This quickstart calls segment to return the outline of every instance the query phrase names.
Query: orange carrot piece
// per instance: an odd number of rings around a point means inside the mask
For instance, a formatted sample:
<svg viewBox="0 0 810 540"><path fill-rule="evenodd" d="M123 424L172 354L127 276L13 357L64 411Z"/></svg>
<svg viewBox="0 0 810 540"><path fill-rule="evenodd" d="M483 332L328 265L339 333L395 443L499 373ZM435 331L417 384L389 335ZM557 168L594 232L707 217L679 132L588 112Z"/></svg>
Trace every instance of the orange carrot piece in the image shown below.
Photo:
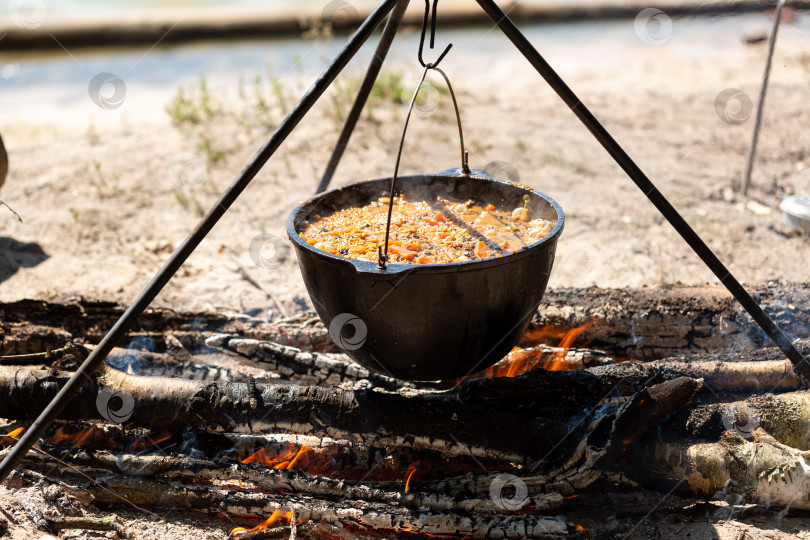
<svg viewBox="0 0 810 540"><path fill-rule="evenodd" d="M476 256L480 258L486 258L489 254L489 249L484 241L479 241L476 246L475 252Z"/></svg>
<svg viewBox="0 0 810 540"><path fill-rule="evenodd" d="M396 245L389 245L389 249L404 259L409 260L414 257L414 253L406 249Z"/></svg>

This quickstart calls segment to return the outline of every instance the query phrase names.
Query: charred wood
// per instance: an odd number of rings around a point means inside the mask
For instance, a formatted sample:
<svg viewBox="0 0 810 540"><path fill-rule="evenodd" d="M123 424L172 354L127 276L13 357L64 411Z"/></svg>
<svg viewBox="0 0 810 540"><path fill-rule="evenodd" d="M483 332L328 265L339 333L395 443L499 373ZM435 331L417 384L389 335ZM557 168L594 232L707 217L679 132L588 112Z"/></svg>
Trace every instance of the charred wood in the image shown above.
<svg viewBox="0 0 810 540"><path fill-rule="evenodd" d="M769 340L724 288L703 286L638 289L605 289L594 287L582 289L559 289L547 291L522 345L533 344L532 331L551 325L564 329L580 327L591 321L595 322L577 338L576 346L588 346L617 357L647 360L665 358L686 353L719 352L733 354L766 346ZM810 283L785 284L771 283L748 289L777 323L794 338L810 338Z"/></svg>
<svg viewBox="0 0 810 540"><path fill-rule="evenodd" d="M444 534L468 536L474 538L554 538L568 535L568 525L559 518L530 515L480 515L460 513L433 512L429 510L411 510L390 505L358 501L334 500L323 500L296 494L270 494L207 486L200 486L133 478L117 478L104 482L100 485L87 483L81 487L72 487L74 492L81 491L96 504L121 504L119 496L139 506L152 507L214 510L236 515L268 515L277 510L292 511L298 520L322 522L344 527L370 528L379 531L405 531L416 533L440 535Z"/></svg>
<svg viewBox="0 0 810 540"><path fill-rule="evenodd" d="M343 480L296 470L275 469L256 463L246 464L218 462L186 456L115 454L107 452L79 453L66 459L69 464L81 466L84 473L94 469L100 473L113 473L139 477L157 477L174 482L199 484L201 480L221 488L236 487L245 490L258 490L264 492L293 493L322 498L337 498L387 504L405 508L489 514L499 514L504 512L504 506L490 498L461 498L452 493L424 493L416 491L404 492L404 481L394 482L360 482ZM551 512L562 506L563 500L559 493L536 494L523 500L520 505L512 510L531 509L533 513L540 514ZM28 460L48 462L43 456L32 453ZM63 468L63 472L70 473L70 468Z"/></svg>
<svg viewBox="0 0 810 540"><path fill-rule="evenodd" d="M481 457L501 458L509 454L516 459L540 455L548 451L566 433L567 417L579 413L581 406L576 400L577 393L591 401L594 388L559 388L560 375L557 382L539 376L536 381L521 378L474 381L445 392L407 390L397 393L372 389L348 391L334 388L226 383L202 383L188 380L134 376L107 369L87 384L61 415L65 419L103 419L102 411L126 417L129 423L159 431L178 431L188 426L231 432L281 431L305 434L321 433L334 437L365 443L371 439L382 445L442 449L460 444ZM0 369L0 418L31 419L50 401L67 380L67 373L20 370L7 367ZM510 415L500 414L504 395L510 395ZM501 437L502 430L511 430L524 436L512 438ZM115 395L127 402L111 402Z"/></svg>

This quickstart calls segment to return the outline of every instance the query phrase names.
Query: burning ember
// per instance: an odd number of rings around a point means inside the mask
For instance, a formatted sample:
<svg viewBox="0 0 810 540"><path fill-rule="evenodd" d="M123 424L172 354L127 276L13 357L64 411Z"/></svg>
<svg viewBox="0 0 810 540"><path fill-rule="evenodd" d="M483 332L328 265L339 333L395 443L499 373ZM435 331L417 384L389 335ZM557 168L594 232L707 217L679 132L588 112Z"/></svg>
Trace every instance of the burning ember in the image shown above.
<svg viewBox="0 0 810 540"><path fill-rule="evenodd" d="M417 462L411 465L410 465L406 473L407 474L405 484L404 492L408 494L410 487L410 483L412 478L418 469L420 464L421 463Z"/></svg>
<svg viewBox="0 0 810 540"><path fill-rule="evenodd" d="M318 452L304 444L297 448L294 446L282 451L274 457L269 456L267 447L261 448L246 458L242 459L240 463L260 463L266 466L274 469L299 470L315 474L324 474L328 469L332 462L331 458L322 452Z"/></svg>
<svg viewBox="0 0 810 540"><path fill-rule="evenodd" d="M95 448L114 447L117 443L110 438L104 430L95 426L80 429L76 431L67 426L61 426L48 438L52 443L62 446L70 446L82 448Z"/></svg>
<svg viewBox="0 0 810 540"><path fill-rule="evenodd" d="M13 444L16 440L23 432L25 428L23 427L19 427L4 435L0 440L3 445L8 445Z"/></svg>
<svg viewBox="0 0 810 540"><path fill-rule="evenodd" d="M584 368L581 362L567 360L567 353L580 335L599 322L599 319L592 319L574 328L567 328L555 325L549 325L528 331L520 342L527 347L514 347L506 357L496 364L480 373L460 380L459 383L470 379L482 377L486 378L515 377L536 369L542 369L548 371L563 371ZM579 344L580 348L588 345L589 341ZM541 344L550 345L554 348L537 346Z"/></svg>
<svg viewBox="0 0 810 540"><path fill-rule="evenodd" d="M284 512L279 508L274 511L267 520L256 526L250 529L246 529L242 527L237 527L231 530L229 537L238 540L245 540L253 537L265 532L278 522L282 522L281 526L290 524L293 518L293 512Z"/></svg>

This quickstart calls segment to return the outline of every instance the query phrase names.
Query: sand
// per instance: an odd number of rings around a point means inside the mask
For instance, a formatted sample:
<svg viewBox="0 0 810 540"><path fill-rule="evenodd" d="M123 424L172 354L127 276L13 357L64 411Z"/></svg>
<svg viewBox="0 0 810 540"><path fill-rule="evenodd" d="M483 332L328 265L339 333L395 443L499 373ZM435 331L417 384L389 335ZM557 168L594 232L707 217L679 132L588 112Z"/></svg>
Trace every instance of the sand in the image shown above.
<svg viewBox="0 0 810 540"><path fill-rule="evenodd" d="M241 96L237 84L216 86L213 114L197 123L174 124L163 111L174 89L147 108L101 122L49 120L26 123L20 115L0 126L9 152L10 172L0 197L22 216L23 223L0 207L0 301L33 298L62 300L77 296L129 303L140 291L253 154L312 77L308 72L283 78L283 101L266 85L267 112L258 111L255 95ZM810 53L804 32L788 24L780 36L752 186L747 198L736 194L753 126L750 103L756 103L766 50L764 46L745 46L741 34L713 49L710 35L697 44L675 38L660 46L637 39L628 20L628 41L611 45L597 35L576 50L592 52L572 56L562 44L548 54L568 83L735 275L747 285L772 280L799 282L810 280L810 241L782 226L778 204L786 195L810 191L810 136L806 135ZM493 61L469 51L449 57L445 66L459 95L471 165L505 175L518 173L520 181L545 192L562 204L567 220L549 287L580 286L633 287L716 282L715 278L539 77L515 53ZM340 91L331 91L286 142L154 302L180 310L213 309L280 316L271 300L237 271L240 266L277 297L288 313L310 306L285 229L285 219L296 204L313 193L340 128L333 101L344 104L361 72L354 68ZM390 175L405 109L400 103L381 101L362 119L332 185ZM449 96L432 89L414 118L403 158L402 173L432 172L458 166L458 143ZM718 538L775 538L766 530L731 520L710 523ZM406 95L419 74L413 58L386 67L404 75ZM161 531L153 528L142 537L157 538ZM208 530L227 529L227 524L212 523ZM803 538L786 530L778 537ZM755 30L768 29L764 16ZM775 528L779 518L765 516Z"/></svg>

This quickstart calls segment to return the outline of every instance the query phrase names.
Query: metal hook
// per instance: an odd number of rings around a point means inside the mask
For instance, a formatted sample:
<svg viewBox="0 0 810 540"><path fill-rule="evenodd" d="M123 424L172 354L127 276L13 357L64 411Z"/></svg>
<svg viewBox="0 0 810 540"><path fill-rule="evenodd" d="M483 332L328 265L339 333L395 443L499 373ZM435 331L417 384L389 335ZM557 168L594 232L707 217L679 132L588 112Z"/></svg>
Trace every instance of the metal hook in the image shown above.
<svg viewBox="0 0 810 540"><path fill-rule="evenodd" d="M434 63L426 63L423 59L423 49L428 21L430 14L430 4L429 0L425 0L426 7L422 26L418 52L418 59L422 67L429 68L436 68L442 60L447 54L453 45L449 44ZM433 49L435 45L435 33L437 13L437 8L438 0L434 0L431 22L430 49Z"/></svg>

